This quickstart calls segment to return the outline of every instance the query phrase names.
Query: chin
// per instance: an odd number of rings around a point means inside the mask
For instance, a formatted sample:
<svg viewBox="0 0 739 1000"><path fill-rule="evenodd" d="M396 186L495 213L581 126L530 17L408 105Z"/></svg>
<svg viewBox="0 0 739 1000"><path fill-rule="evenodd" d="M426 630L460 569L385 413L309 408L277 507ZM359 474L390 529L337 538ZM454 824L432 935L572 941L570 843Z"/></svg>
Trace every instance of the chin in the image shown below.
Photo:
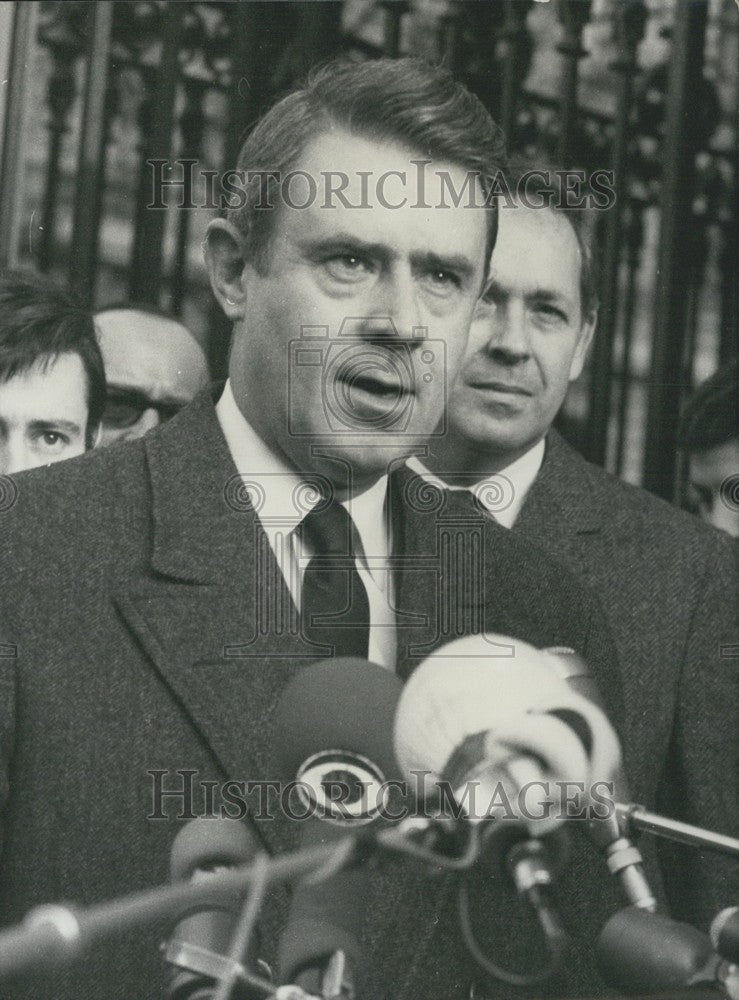
<svg viewBox="0 0 739 1000"><path fill-rule="evenodd" d="M326 477L336 486L341 489L358 485L369 485L404 463L405 459L413 450L413 444L401 435L396 436L395 441L386 434L366 434L359 436L352 435L327 437L317 437L312 444L303 467L304 472L313 472Z"/></svg>
<svg viewBox="0 0 739 1000"><path fill-rule="evenodd" d="M530 428L518 426L513 422L504 420L491 420L489 418L478 421L472 421L458 428L457 433L460 437L468 441L478 448L483 450L487 448L497 451L515 450L523 446L532 439L532 432Z"/></svg>

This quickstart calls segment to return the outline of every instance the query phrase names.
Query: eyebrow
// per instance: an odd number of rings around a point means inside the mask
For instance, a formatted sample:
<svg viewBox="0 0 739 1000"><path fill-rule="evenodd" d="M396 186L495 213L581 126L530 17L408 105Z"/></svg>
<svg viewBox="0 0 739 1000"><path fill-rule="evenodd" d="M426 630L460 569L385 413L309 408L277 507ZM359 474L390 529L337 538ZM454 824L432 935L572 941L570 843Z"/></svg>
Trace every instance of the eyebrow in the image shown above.
<svg viewBox="0 0 739 1000"><path fill-rule="evenodd" d="M528 301L541 301L554 303L573 308L574 304L570 297L556 292L545 287L538 287L524 292L524 298ZM503 292L505 289L497 280L493 278L486 283L483 290L483 295L487 294L491 291Z"/></svg>
<svg viewBox="0 0 739 1000"><path fill-rule="evenodd" d="M438 255L432 252L428 252L418 255L412 255L412 261L421 262L431 270L454 271L463 278L470 279L474 276L476 269L474 262L469 258L461 254L454 254L447 256Z"/></svg>
<svg viewBox="0 0 739 1000"><path fill-rule="evenodd" d="M310 256L317 256L325 253L334 252L360 253L389 259L392 254L384 244L375 242L368 242L346 233L338 233L326 237L313 239L309 238L301 242L301 246Z"/></svg>
<svg viewBox="0 0 739 1000"><path fill-rule="evenodd" d="M75 422L59 419L39 419L31 421L28 426L32 431L43 431L47 430L56 431L61 430L71 434L78 434L82 433L81 427Z"/></svg>

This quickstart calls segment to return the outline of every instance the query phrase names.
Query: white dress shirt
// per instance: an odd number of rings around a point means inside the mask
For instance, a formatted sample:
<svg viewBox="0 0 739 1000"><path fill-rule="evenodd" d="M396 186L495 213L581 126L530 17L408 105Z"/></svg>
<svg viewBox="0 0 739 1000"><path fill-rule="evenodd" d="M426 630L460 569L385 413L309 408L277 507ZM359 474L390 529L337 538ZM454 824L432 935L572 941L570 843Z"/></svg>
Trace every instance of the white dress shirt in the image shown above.
<svg viewBox="0 0 739 1000"><path fill-rule="evenodd" d="M437 475L430 471L416 455L407 461L408 467L427 481L439 487L454 490L469 489L501 525L509 529L513 527L528 493L536 478L543 462L545 451L545 442L543 438L523 455L508 466L498 472L468 485L452 485L445 482Z"/></svg>
<svg viewBox="0 0 739 1000"><path fill-rule="evenodd" d="M238 408L229 380L216 406L216 414L234 462L246 488L253 497L257 514L296 606L300 609L303 573L313 552L296 529L306 515L321 499L308 474L304 476L292 468L263 441ZM370 612L369 659L391 670L395 669L397 652L396 621L393 609L393 584L390 562L392 542L386 511L387 476L383 476L368 489L342 502L353 523L357 571L366 589Z"/></svg>

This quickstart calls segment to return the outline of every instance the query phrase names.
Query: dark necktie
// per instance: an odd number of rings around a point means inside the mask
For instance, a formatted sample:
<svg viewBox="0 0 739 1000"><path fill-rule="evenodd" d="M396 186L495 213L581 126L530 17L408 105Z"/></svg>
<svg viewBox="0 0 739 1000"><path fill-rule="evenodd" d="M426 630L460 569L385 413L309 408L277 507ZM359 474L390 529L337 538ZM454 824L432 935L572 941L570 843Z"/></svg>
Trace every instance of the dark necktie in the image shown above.
<svg viewBox="0 0 739 1000"><path fill-rule="evenodd" d="M301 616L301 631L309 642L327 646L326 656L354 656L367 658L369 643L369 604L366 590L356 569L352 521L345 508L333 500L327 503L323 501L302 520L301 527L304 539L312 548L314 553L305 570L302 583Z"/></svg>

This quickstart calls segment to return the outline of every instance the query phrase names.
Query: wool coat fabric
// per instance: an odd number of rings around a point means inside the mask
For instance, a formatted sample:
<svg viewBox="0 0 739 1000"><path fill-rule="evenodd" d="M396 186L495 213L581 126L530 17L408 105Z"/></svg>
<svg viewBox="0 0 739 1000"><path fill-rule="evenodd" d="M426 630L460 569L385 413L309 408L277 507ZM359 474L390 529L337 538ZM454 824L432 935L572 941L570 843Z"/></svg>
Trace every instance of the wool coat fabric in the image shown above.
<svg viewBox="0 0 739 1000"><path fill-rule="evenodd" d="M553 430L548 436L544 463L514 527L514 535L539 547L571 569L589 592L599 599L614 638L623 682L625 721L623 746L633 801L655 804L664 815L735 836L739 831L739 755L737 695L736 541L645 491L625 483L585 460ZM661 855L672 915L706 928L719 908L737 903L737 865L715 853L697 848L676 849L667 843Z"/></svg>
<svg viewBox="0 0 739 1000"><path fill-rule="evenodd" d="M218 425L211 399L205 395L147 438L16 477L17 498L0 516L3 566L0 587L0 807L0 923L13 925L34 905L61 900L88 905L167 882L170 845L187 816L209 810L204 789L215 787L215 810L223 781L273 780L277 773L273 716L282 688L309 660L304 642L280 617L286 593L254 509L234 487L235 468ZM624 727L622 684L632 699L651 693L659 700L642 706L648 753L659 754L668 740L662 683L638 676L622 677L610 633L597 600L564 566L477 513L452 496L430 493L405 470L391 475L389 498L397 560L398 673L405 678L429 651L464 631L492 630L540 645L571 645L589 661L616 725ZM477 996L572 995L601 990L592 958L592 941L620 900L594 848L576 833L559 893L574 952L565 972L546 987L520 991L480 980L461 943L456 908L457 880L386 858L368 870L359 996L364 1000L468 997L471 981L478 980ZM65 1000L125 1000L166 996L166 972L158 948L169 928L161 924L126 932L96 946L68 969L2 984L2 997ZM541 944L524 905L517 901L498 864L476 871L471 886L482 946L501 963L525 968L541 961ZM247 820L264 848L275 855L296 845L301 833L278 812L271 818ZM261 919L262 954L273 962L288 903L288 889L272 891ZM154 788L179 790L192 774L192 802L174 794L157 804ZM448 544L461 532L478 543ZM712 751L720 741L705 720ZM647 766L659 771L664 760L656 755ZM719 690L705 702L712 709Z"/></svg>

